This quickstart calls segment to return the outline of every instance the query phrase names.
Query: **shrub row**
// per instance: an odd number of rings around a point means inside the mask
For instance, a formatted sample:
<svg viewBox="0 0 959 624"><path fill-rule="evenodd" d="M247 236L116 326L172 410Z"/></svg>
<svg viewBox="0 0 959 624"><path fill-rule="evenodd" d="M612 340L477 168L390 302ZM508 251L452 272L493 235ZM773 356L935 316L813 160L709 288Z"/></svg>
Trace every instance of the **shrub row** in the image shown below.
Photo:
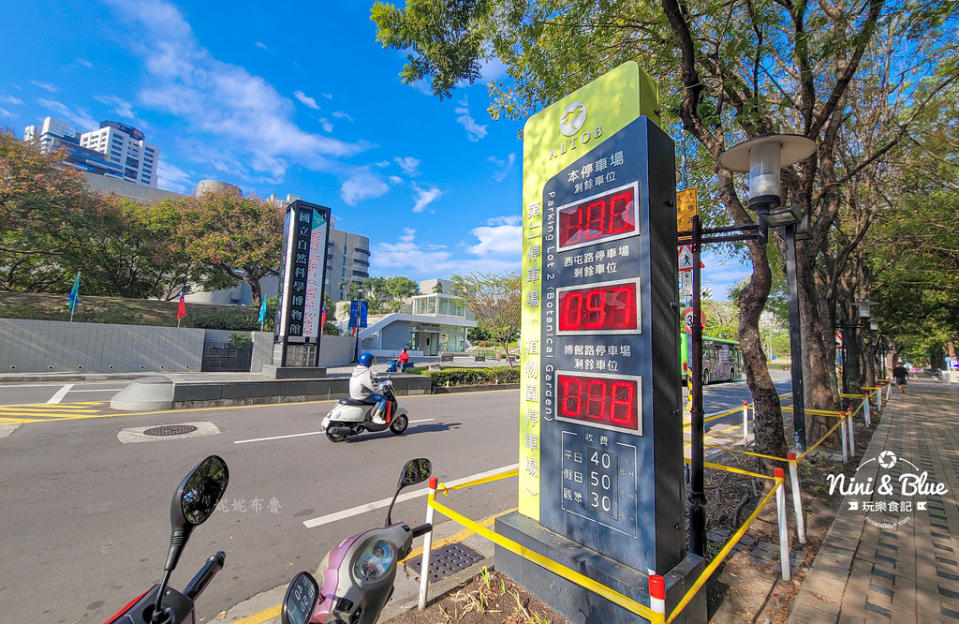
<svg viewBox="0 0 959 624"><path fill-rule="evenodd" d="M437 371L429 371L433 386L447 387L451 386L519 383L520 377L520 367L489 367L487 368L448 368Z"/></svg>

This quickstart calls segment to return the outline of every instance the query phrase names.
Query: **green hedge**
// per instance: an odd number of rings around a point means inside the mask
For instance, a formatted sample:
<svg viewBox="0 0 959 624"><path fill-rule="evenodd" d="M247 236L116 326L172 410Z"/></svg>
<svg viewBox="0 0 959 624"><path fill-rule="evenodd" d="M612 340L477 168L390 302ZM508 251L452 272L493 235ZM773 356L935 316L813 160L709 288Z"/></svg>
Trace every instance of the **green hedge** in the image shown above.
<svg viewBox="0 0 959 624"><path fill-rule="evenodd" d="M480 385L516 383L520 382L520 367L496 367L480 368L448 368L437 371L429 371L433 386L445 387L467 385Z"/></svg>

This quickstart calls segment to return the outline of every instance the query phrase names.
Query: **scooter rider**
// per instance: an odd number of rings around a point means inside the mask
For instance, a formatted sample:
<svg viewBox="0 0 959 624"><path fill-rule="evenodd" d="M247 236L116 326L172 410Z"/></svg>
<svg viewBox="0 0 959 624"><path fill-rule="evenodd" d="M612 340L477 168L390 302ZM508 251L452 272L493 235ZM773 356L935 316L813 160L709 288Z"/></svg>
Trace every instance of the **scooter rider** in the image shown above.
<svg viewBox="0 0 959 624"><path fill-rule="evenodd" d="M372 419L373 424L385 424L382 414L385 408L387 399L383 394L383 386L375 380L371 367L375 358L370 352L363 352L358 359L358 364L354 369L350 382L350 398L370 403L377 403Z"/></svg>

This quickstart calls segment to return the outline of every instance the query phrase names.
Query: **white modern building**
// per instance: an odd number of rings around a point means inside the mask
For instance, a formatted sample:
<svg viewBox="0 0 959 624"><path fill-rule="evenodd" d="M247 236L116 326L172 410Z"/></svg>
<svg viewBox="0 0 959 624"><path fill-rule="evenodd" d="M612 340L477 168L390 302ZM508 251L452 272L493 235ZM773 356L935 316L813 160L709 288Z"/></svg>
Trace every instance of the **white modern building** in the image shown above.
<svg viewBox="0 0 959 624"><path fill-rule="evenodd" d="M80 134L80 146L102 153L112 162L123 168L122 177L126 180L154 187L157 183L157 172L159 161L159 150L153 145L145 142L143 132L131 126L113 121L101 121L99 129Z"/></svg>
<svg viewBox="0 0 959 624"><path fill-rule="evenodd" d="M461 298L452 294L453 284L447 279L421 281L419 288L421 294L413 297L408 301L409 309L403 312L368 317L368 327L360 330L360 350L370 352L379 357L392 357L398 354L404 346L409 348L411 354L419 356L436 356L442 353L465 353L470 345L467 336L469 329L477 326L477 322ZM338 323L341 316L338 311Z"/></svg>

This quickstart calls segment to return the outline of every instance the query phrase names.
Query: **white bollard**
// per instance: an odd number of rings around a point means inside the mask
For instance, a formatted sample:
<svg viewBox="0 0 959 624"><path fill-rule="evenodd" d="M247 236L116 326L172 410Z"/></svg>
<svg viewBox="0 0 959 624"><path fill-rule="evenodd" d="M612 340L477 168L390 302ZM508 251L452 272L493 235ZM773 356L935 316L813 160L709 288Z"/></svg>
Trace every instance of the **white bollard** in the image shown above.
<svg viewBox="0 0 959 624"><path fill-rule="evenodd" d="M418 610L424 610L426 606L429 581L429 569L433 530L424 535L423 549L421 557L421 564L420 583L418 601ZM431 496L435 494L438 483L437 477L430 477L428 484L428 492ZM433 525L434 515L434 508L428 504L426 514L426 523Z"/></svg>
<svg viewBox="0 0 959 624"><path fill-rule="evenodd" d="M795 461L795 453L790 452L787 456L790 461L789 466L792 496L793 500L794 511L796 519L797 536L800 544L805 544L806 540L800 488L797 465Z"/></svg>
<svg viewBox="0 0 959 624"><path fill-rule="evenodd" d="M848 445L847 440L846 417L844 414L841 418L840 428L841 436L842 460L844 464L848 462Z"/></svg>
<svg viewBox="0 0 959 624"><path fill-rule="evenodd" d="M864 403L863 407L864 411L864 418L866 426L869 427L871 426L871 420L870 407L871 409L870 393L865 391L864 396Z"/></svg>
<svg viewBox="0 0 959 624"><path fill-rule="evenodd" d="M743 402L742 416L743 420L743 444L744 446L748 444L748 402Z"/></svg>
<svg viewBox="0 0 959 624"><path fill-rule="evenodd" d="M856 458L856 431L852 425L853 418L852 409L847 409L846 412L850 417L846 420L849 424L849 458Z"/></svg>
<svg viewBox="0 0 959 624"><path fill-rule="evenodd" d="M790 549L788 537L788 531L785 500L784 481L784 474L782 468L774 468L774 474L779 481L779 486L776 493L777 511L779 530L779 538L781 565L782 577L784 581L789 581L791 577L790 570Z"/></svg>
<svg viewBox="0 0 959 624"><path fill-rule="evenodd" d="M880 386L877 391L877 408L881 414L882 408L882 387Z"/></svg>
<svg viewBox="0 0 959 624"><path fill-rule="evenodd" d="M665 591L665 580L661 575L651 574L648 580L650 601L650 610L658 614L666 614Z"/></svg>
<svg viewBox="0 0 959 624"><path fill-rule="evenodd" d="M892 385L892 383L887 383L886 391L886 402L888 403L890 396Z"/></svg>

